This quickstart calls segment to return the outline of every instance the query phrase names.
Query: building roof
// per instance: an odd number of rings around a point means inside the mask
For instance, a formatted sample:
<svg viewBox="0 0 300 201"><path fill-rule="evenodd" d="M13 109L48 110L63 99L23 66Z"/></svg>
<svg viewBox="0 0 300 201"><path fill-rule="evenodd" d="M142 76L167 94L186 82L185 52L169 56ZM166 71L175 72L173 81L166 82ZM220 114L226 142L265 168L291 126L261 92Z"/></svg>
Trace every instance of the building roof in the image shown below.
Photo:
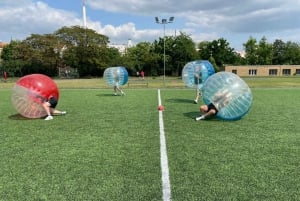
<svg viewBox="0 0 300 201"><path fill-rule="evenodd" d="M2 48L7 45L9 44L1 42L0 43L0 48Z"/></svg>

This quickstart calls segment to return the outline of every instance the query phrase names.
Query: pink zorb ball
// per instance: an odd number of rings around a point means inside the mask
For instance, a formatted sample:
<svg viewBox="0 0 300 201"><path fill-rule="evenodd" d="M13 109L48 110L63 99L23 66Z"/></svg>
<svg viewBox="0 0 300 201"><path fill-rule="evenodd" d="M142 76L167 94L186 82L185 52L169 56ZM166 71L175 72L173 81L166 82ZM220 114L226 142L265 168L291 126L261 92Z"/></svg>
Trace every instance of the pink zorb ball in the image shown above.
<svg viewBox="0 0 300 201"><path fill-rule="evenodd" d="M23 116L29 118L40 118L46 116L47 114L42 105L43 102L53 95L58 101L59 97L59 92L58 88L56 84L52 79L47 76L40 74L33 74L22 77L18 80L13 88L12 97L12 103L17 112Z"/></svg>

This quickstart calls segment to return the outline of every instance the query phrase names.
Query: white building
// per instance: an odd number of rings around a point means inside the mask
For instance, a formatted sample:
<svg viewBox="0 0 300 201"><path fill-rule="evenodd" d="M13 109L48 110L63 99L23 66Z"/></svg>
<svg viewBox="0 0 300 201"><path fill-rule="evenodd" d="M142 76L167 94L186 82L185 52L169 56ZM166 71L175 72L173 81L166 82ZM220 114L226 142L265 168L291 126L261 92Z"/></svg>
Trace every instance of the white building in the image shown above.
<svg viewBox="0 0 300 201"><path fill-rule="evenodd" d="M108 47L112 47L118 49L121 54L124 55L126 52L127 48L133 47L134 45L132 43L131 39L128 39L127 44L108 44Z"/></svg>

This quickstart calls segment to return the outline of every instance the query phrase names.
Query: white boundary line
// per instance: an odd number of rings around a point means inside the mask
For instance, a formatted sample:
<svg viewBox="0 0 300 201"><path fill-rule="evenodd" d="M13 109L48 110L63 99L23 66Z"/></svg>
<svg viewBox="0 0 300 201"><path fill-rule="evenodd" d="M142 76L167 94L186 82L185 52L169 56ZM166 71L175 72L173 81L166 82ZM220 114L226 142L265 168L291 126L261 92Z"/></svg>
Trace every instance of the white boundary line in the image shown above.
<svg viewBox="0 0 300 201"><path fill-rule="evenodd" d="M160 144L161 162L162 180L163 201L170 201L171 199L171 192L170 187L169 172L168 161L167 152L165 135L164 130L163 115L163 111L161 110L159 110L159 118L160 136ZM160 107L161 103L160 88L159 90L158 88L158 104Z"/></svg>

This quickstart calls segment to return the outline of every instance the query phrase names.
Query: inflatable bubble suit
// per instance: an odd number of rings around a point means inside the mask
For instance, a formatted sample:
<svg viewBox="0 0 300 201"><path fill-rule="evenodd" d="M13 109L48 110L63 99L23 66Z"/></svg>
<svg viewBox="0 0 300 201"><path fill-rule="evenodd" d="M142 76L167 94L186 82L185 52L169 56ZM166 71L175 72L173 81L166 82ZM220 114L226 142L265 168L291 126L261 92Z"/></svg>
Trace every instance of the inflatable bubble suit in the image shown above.
<svg viewBox="0 0 300 201"><path fill-rule="evenodd" d="M207 79L203 86L203 92L202 94L205 104L213 103L218 110L217 117L226 120L237 120L243 117L249 110L251 106L252 102L252 92L248 86L240 77L235 74L228 72L218 72L211 76Z"/></svg>
<svg viewBox="0 0 300 201"><path fill-rule="evenodd" d="M186 86L191 88L193 87L201 89L203 85L203 84L207 79L210 76L215 73L213 66L209 61L205 60L198 60L187 63L182 70L182 79Z"/></svg>
<svg viewBox="0 0 300 201"><path fill-rule="evenodd" d="M43 117L47 115L42 105L43 101L49 98L49 96L54 96L58 101L59 97L59 92L57 86L53 80L47 76L40 74L33 74L22 77L18 80L13 88L11 100L14 107L18 113L25 117L30 118L39 118Z"/></svg>
<svg viewBox="0 0 300 201"><path fill-rule="evenodd" d="M106 68L104 72L103 77L108 85L111 86L116 86L125 85L127 83L128 79L128 73L125 67L119 66L121 67L112 67Z"/></svg>

